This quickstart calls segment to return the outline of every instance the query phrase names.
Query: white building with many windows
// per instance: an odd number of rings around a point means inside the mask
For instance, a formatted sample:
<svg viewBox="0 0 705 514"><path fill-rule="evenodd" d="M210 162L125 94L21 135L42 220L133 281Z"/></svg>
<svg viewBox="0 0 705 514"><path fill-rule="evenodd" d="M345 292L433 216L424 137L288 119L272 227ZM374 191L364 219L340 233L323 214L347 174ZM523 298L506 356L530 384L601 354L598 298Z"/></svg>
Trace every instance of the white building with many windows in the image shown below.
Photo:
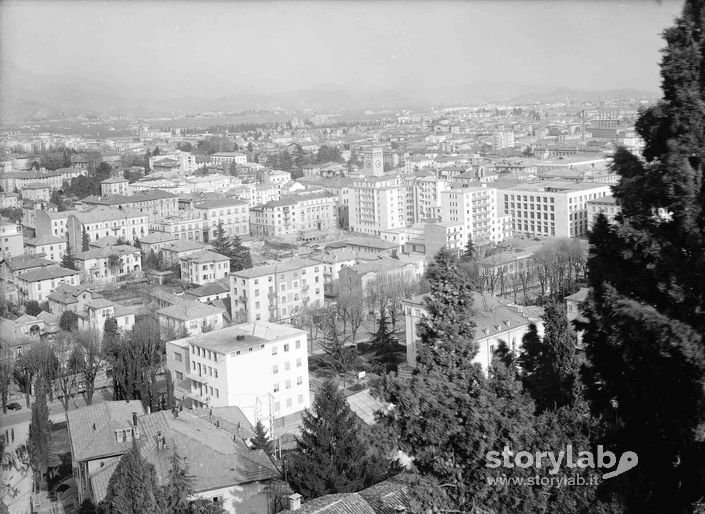
<svg viewBox="0 0 705 514"><path fill-rule="evenodd" d="M182 400L187 407L211 407L238 406L253 424L260 420L269 429L274 419L301 411L310 406L307 345L306 332L287 325L259 321L234 326L211 332L172 341L166 343L167 365L175 384L175 397Z"/></svg>
<svg viewBox="0 0 705 514"><path fill-rule="evenodd" d="M610 184L594 183L578 183L563 181L546 181L542 182L518 184L507 187L498 186L498 206L501 213L512 217L513 230L515 234L524 234L530 237L578 237L585 236L589 228L589 215L588 202L611 195L611 188Z"/></svg>
<svg viewBox="0 0 705 514"><path fill-rule="evenodd" d="M347 224L350 231L378 236L381 231L406 226L406 187L400 177L392 176L384 176L382 177L365 177L354 180L352 184L342 189L341 198L343 208L347 210Z"/></svg>
<svg viewBox="0 0 705 514"><path fill-rule="evenodd" d="M511 236L509 228L509 217L498 216L497 199L497 192L495 188L481 187L453 187L442 193L441 212L442 221L448 223L461 223L464 227L465 246L469 235L475 244L480 245L499 242L504 240Z"/></svg>
<svg viewBox="0 0 705 514"><path fill-rule="evenodd" d="M324 287L323 264L309 259L292 259L274 264L254 267L250 269L242 270L231 274L231 304L233 320L241 322L266 321L288 321L307 307L322 307L324 303Z"/></svg>

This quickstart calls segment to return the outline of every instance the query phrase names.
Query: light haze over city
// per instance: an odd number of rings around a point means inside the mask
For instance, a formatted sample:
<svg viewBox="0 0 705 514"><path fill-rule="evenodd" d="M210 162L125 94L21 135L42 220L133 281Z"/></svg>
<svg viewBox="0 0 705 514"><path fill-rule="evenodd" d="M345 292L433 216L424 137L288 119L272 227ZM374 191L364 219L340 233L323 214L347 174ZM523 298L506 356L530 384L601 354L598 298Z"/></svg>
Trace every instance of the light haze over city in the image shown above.
<svg viewBox="0 0 705 514"><path fill-rule="evenodd" d="M659 86L658 65L662 31L680 11L682 2L585 2L263 2L3 2L0 6L0 28L3 90L25 72L45 78L102 84L130 97L177 96L209 97L223 95L326 88L367 89L394 88L411 90L474 85L481 89L497 84L589 90L624 88L657 91Z"/></svg>

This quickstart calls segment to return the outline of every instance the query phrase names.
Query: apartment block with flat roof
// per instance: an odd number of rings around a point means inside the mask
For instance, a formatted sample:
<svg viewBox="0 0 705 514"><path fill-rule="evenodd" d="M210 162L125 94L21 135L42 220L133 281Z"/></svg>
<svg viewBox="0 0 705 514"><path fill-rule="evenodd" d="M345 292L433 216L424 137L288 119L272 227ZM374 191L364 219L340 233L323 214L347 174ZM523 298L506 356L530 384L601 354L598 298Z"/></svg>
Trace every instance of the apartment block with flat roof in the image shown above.
<svg viewBox="0 0 705 514"><path fill-rule="evenodd" d="M523 234L530 237L586 237L589 226L588 202L602 198L611 194L611 186L607 184L593 183L579 183L555 181L518 184L507 187L498 186L497 193L500 213L512 216L512 227L515 234Z"/></svg>
<svg viewBox="0 0 705 514"><path fill-rule="evenodd" d="M323 265L319 262L307 259L292 259L274 264L253 267L249 269L231 273L231 304L233 320L241 322L268 321L286 322L309 306L324 306L324 286Z"/></svg>
<svg viewBox="0 0 705 514"><path fill-rule="evenodd" d="M261 420L265 426L271 426L274 419L301 411L310 406L308 364L307 335L305 331L286 325L258 321L234 326L169 342L166 346L167 366L174 380L176 398L183 398L186 406L209 407L238 406L253 424Z"/></svg>

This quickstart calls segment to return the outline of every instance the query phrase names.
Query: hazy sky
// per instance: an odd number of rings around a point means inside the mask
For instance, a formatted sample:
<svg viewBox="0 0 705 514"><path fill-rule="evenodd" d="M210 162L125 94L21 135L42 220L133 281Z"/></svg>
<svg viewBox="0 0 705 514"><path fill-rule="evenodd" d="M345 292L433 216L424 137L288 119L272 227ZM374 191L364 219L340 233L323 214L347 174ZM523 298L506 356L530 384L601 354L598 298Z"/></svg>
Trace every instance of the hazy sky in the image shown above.
<svg viewBox="0 0 705 514"><path fill-rule="evenodd" d="M635 88L657 91L659 87L658 64L663 41L659 35L681 11L682 1L617 0L605 2L587 1L437 1L389 2L344 1L234 2L159 1L134 3L119 1L63 2L65 1L0 1L0 59L41 75L71 74L75 79L90 78L116 83L129 90L145 90L167 94L206 96L253 90L292 90L330 84L352 87L433 87L481 82L507 82L587 89Z"/></svg>

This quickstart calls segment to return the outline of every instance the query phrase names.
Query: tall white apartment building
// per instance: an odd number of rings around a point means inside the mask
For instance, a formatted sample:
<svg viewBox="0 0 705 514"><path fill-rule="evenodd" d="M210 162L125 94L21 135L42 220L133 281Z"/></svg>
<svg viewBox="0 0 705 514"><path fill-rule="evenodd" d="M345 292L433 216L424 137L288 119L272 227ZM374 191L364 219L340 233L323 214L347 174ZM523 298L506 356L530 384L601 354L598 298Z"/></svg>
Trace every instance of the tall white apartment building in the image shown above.
<svg viewBox="0 0 705 514"><path fill-rule="evenodd" d="M77 250L82 248L82 236L84 229L90 242L104 237L112 236L130 241L141 238L149 233L149 215L136 209L124 208L116 208L100 206L84 211L75 211L67 217L66 230L71 248Z"/></svg>
<svg viewBox="0 0 705 514"><path fill-rule="evenodd" d="M480 187L453 187L442 193L441 212L442 221L450 223L458 222L464 226L465 245L469 234L475 244L486 244L500 242L511 236L509 230L509 218L498 216L497 199L497 190L484 185Z"/></svg>
<svg viewBox="0 0 705 514"><path fill-rule="evenodd" d="M494 133L493 138L493 146L494 150L497 150L507 148L513 148L515 143L514 132L510 131L499 131Z"/></svg>
<svg viewBox="0 0 705 514"><path fill-rule="evenodd" d="M307 339L306 332L287 325L259 321L254 323L247 323L172 341L166 343L167 365L174 381L176 399L182 399L186 407L196 408L232 406L238 406L253 425L260 421L269 429L274 419L301 411L310 406Z"/></svg>
<svg viewBox="0 0 705 514"><path fill-rule="evenodd" d="M402 179L397 176L389 177L364 177L354 180L352 184L342 189L341 194L342 205L348 209L349 230L377 236L381 231L406 226L406 187Z"/></svg>
<svg viewBox="0 0 705 514"><path fill-rule="evenodd" d="M406 189L406 225L418 223L429 219L434 218L440 207L442 198L442 193L448 189L448 183L444 180L437 178L433 172L424 171L402 176Z"/></svg>
<svg viewBox="0 0 705 514"><path fill-rule="evenodd" d="M0 219L0 258L6 258L14 256L18 256L24 254L24 250L22 226L13 222Z"/></svg>
<svg viewBox="0 0 705 514"><path fill-rule="evenodd" d="M594 183L578 183L563 181L544 181L544 182L520 184L497 189L499 208L502 214L511 216L514 234L524 234L530 237L581 237L586 235L589 228L590 218L587 202L611 195L611 188L610 184Z"/></svg>
<svg viewBox="0 0 705 514"><path fill-rule="evenodd" d="M322 307L324 303L324 287L323 264L309 259L292 259L269 265L260 266L231 273L230 284L231 307L233 320L240 322L268 321L287 322L307 307Z"/></svg>

